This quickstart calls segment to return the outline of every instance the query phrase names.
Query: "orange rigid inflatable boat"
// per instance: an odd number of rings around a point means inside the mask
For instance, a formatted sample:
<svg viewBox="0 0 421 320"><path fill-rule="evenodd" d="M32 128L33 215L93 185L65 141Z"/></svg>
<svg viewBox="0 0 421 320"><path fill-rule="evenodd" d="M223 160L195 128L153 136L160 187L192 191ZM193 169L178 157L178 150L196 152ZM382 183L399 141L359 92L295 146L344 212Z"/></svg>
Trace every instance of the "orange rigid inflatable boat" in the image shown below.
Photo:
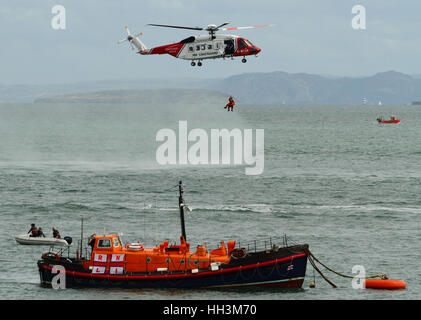
<svg viewBox="0 0 421 320"><path fill-rule="evenodd" d="M387 124L396 124L400 123L400 119L396 119L395 117L391 116L389 120L385 120L381 118L382 117L377 118L378 123Z"/></svg>
<svg viewBox="0 0 421 320"><path fill-rule="evenodd" d="M391 290L404 289L406 288L406 283L402 280L382 279L366 279L365 282L365 286L366 288L377 289L387 289Z"/></svg>

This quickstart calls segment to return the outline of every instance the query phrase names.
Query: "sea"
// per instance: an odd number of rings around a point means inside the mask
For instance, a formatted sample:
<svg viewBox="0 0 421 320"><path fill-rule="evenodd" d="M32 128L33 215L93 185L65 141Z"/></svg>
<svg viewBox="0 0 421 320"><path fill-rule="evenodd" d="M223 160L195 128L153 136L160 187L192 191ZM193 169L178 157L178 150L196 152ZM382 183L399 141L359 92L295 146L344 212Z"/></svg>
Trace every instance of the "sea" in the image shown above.
<svg viewBox="0 0 421 320"><path fill-rule="evenodd" d="M228 300L413 300L421 298L421 269L420 264L421 228L421 107L405 105L243 105L239 103L233 112L227 112L223 105L208 104L204 101L194 105L96 104L0 104L0 241L2 245L0 260L0 297L7 300ZM42 227L47 235L52 234L51 228L55 225L63 236L72 236L74 246L80 238L82 218L84 238L94 233L118 233L124 243L139 242L151 247L169 238L171 243L178 241L180 234L177 184L183 180L185 202L193 211L186 213L186 234L192 247L201 244L215 247L222 241L236 240L243 243L286 236L295 243L307 243L312 253L324 264L343 275L354 276L353 266L363 266L367 276L384 273L390 278L404 280L407 285L405 290L353 289L352 279L339 276L319 266L324 275L338 287L333 289L308 263L306 277L302 289L121 289L69 288L58 290L41 286L36 262L49 247L20 245L15 240L16 235L28 233L31 222ZM188 130L199 128L208 133L212 129L264 130L264 171L257 175L246 175L246 164L158 164L156 154L163 141L157 141L157 133L162 129L171 129L178 135L179 121L186 121ZM376 117L387 118L392 115L402 120L400 124L377 124ZM308 286L314 280L315 288Z"/></svg>

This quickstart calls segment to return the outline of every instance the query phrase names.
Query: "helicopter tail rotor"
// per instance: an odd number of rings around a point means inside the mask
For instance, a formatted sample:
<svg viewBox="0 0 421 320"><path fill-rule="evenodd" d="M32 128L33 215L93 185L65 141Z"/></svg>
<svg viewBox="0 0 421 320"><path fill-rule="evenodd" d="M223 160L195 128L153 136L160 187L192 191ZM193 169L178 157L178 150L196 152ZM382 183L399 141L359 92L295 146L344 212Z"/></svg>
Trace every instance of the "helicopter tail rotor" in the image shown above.
<svg viewBox="0 0 421 320"><path fill-rule="evenodd" d="M142 33L141 32L135 35L133 35L131 34L129 28L128 30L128 26L125 27L127 33L127 37L117 42L117 44L120 44L126 41L128 41L133 51L135 50L134 46L135 47L139 50L139 52L147 51L148 49L146 45L142 43L138 37L142 35Z"/></svg>

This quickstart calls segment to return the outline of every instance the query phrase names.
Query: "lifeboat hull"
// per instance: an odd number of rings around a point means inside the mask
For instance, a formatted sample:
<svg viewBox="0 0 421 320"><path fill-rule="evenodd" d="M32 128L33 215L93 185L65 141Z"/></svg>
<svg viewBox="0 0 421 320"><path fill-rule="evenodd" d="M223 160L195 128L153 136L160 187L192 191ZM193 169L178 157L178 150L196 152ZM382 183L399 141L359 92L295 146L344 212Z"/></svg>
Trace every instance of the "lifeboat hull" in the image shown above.
<svg viewBox="0 0 421 320"><path fill-rule="evenodd" d="M307 261L308 245L301 246L294 246L294 250L287 248L282 248L275 252L269 252L265 251L249 254L242 258L232 259L228 264L221 264L216 270L205 269L187 270L183 272L162 272L134 273L117 275L105 274L94 274L84 269L82 265L65 258L57 259L50 257L37 261L42 285L51 285L53 277L58 275L52 273L52 266L61 264L65 270L66 287L105 287L138 288L208 288L254 286L263 287L276 287L301 288L305 276Z"/></svg>

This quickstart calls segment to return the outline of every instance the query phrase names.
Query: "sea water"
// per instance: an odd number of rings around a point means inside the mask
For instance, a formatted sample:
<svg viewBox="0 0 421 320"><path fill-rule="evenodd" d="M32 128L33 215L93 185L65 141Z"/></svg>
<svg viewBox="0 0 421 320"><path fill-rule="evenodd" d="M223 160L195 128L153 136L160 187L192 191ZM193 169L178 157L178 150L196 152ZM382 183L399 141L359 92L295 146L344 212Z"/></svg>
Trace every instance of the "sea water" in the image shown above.
<svg viewBox="0 0 421 320"><path fill-rule="evenodd" d="M3 299L293 299L420 299L421 195L421 108L415 106L295 105L240 105L229 113L221 106L202 103L197 105L75 104L0 104L0 219L1 223L0 294ZM74 289L56 290L41 287L36 262L47 247L18 245L13 236L28 232L31 222L42 227L47 235L52 234L51 227L56 226L63 236L71 236L76 244L80 236L80 218L84 217L84 235L118 232L125 243L140 241L146 245L154 245L166 239L176 242L180 235L180 224L178 212L177 185L180 179L185 185L185 202L194 210L186 215L187 238L193 248L199 244L216 245L222 240L250 241L286 235L298 243L307 243L314 255L331 268L350 276L354 265L362 265L368 275L386 273L390 278L406 280L407 289L398 291L384 291L352 289L352 279L339 277L320 267L325 275L339 287L335 290L316 273L309 264L302 289L245 289L223 290L139 289ZM242 165L159 165L156 160L156 133L163 128L177 130L179 122L185 120L190 128L264 129L264 171L261 175L247 176ZM378 125L375 118L392 116L402 119L399 125ZM309 288L309 283L315 279L317 288Z"/></svg>

